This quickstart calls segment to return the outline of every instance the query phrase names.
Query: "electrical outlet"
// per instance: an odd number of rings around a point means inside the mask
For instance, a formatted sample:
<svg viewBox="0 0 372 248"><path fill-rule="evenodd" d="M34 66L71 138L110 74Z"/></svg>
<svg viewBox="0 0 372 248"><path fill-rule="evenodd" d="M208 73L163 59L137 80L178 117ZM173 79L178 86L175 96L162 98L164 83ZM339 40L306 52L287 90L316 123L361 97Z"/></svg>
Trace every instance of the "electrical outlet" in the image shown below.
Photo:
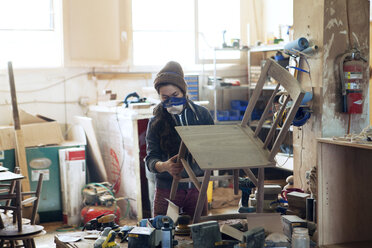
<svg viewBox="0 0 372 248"><path fill-rule="evenodd" d="M306 180L310 180L310 176L311 172L309 169L309 171L305 171L305 178Z"/></svg>

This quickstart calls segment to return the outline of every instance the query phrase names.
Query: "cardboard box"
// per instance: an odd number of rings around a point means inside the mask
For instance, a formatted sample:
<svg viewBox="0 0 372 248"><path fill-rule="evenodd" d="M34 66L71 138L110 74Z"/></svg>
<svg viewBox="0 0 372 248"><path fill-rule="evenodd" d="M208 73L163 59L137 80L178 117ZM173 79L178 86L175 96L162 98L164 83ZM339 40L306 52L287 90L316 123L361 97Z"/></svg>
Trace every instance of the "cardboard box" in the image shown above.
<svg viewBox="0 0 372 248"><path fill-rule="evenodd" d="M21 129L23 133L25 147L31 147L48 145L59 144L63 142L64 140L61 129L58 123L51 119L39 115L35 116L28 113L20 109L19 113L21 125ZM0 126L0 150L7 150L12 149L16 147L14 130L14 126Z"/></svg>

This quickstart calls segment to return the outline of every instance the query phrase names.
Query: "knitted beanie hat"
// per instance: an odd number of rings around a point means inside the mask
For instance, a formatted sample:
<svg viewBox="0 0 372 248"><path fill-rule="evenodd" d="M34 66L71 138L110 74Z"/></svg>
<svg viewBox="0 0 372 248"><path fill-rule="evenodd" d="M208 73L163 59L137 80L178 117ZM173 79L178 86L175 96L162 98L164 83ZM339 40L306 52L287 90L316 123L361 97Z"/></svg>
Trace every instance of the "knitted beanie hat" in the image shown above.
<svg viewBox="0 0 372 248"><path fill-rule="evenodd" d="M154 87L157 91L159 94L159 89L161 85L167 84L171 84L176 86L180 88L183 93L186 94L187 90L187 86L185 81L184 78L184 74L181 66L179 63L174 61L170 61L163 67L157 75L154 81Z"/></svg>

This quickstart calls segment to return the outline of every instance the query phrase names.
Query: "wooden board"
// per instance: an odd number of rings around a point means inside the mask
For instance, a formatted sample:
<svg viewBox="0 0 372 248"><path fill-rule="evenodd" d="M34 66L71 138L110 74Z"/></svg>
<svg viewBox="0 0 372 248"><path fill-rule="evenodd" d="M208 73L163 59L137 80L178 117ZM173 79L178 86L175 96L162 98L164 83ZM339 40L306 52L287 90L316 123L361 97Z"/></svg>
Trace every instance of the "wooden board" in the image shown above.
<svg viewBox="0 0 372 248"><path fill-rule="evenodd" d="M252 168L262 167L275 166L275 162L270 162L267 158L269 154L267 150L261 149L263 143L257 138L253 138L253 131L248 127L241 127L237 125L206 125L202 126L194 126L176 127L176 129L186 146L195 159L201 169L233 169L254 167Z"/></svg>
<svg viewBox="0 0 372 248"><path fill-rule="evenodd" d="M365 242L358 242L346 243L340 244L330 245L320 246L323 248L357 248L368 248L372 247L372 241L367 241Z"/></svg>
<svg viewBox="0 0 372 248"><path fill-rule="evenodd" d="M16 166L20 167L20 172L25 176L25 180L22 181L22 189L25 191L30 191L30 183L28 177L28 170L24 140L23 133L21 129L21 124L19 116L17 101L16 91L12 63L8 61L8 69L10 88L12 104L13 119L15 132L15 136L16 150L15 148L16 156Z"/></svg>
<svg viewBox="0 0 372 248"><path fill-rule="evenodd" d="M319 245L326 245L335 244L371 240L371 234L370 228L372 221L372 193L371 195L372 183L371 177L372 171L372 152L368 149L325 143L318 143L318 221Z"/></svg>
<svg viewBox="0 0 372 248"><path fill-rule="evenodd" d="M320 142L325 143L337 145L343 146L356 147L354 148L368 149L372 150L372 142L367 143L369 144L354 143L346 141L336 140L334 140L330 138L318 138L317 140Z"/></svg>
<svg viewBox="0 0 372 248"><path fill-rule="evenodd" d="M93 157L94 163L94 168L91 169L96 172L95 175L89 175L95 177L91 179L98 182L102 182L107 181L107 175L104 164L99 147L94 129L92 122L92 119L88 117L76 116L75 115L75 120L77 124L81 126L84 130L87 137L88 142L88 146L89 156Z"/></svg>

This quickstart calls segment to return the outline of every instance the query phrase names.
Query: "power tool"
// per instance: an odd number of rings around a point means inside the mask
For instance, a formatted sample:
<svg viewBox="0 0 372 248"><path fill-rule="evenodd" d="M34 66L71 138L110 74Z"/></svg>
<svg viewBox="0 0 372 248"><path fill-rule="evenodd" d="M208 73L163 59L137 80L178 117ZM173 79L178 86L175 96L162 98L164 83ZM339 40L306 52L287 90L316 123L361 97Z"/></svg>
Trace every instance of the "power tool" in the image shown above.
<svg viewBox="0 0 372 248"><path fill-rule="evenodd" d="M110 214L106 215L103 214L87 222L84 226L82 230L98 230L100 231L108 227L114 231L119 231L119 225L118 225L114 222L115 218L116 218L114 214Z"/></svg>
<svg viewBox="0 0 372 248"><path fill-rule="evenodd" d="M130 226L124 225L126 226L121 227L118 233L118 237L121 239L121 243L122 243L128 240L128 235L130 231L134 228L134 226Z"/></svg>
<svg viewBox="0 0 372 248"><path fill-rule="evenodd" d="M240 176L239 181L239 189L242 191L241 206L238 211L240 213L245 213L254 212L255 210L255 208L253 207L249 207L248 205L249 197L251 193L252 189L256 187L253 183L249 178L241 178Z"/></svg>
<svg viewBox="0 0 372 248"><path fill-rule="evenodd" d="M117 248L121 247L115 242L116 235L117 235L115 231L113 231L110 227L106 227L102 233L102 235L96 240L94 244L94 248Z"/></svg>

